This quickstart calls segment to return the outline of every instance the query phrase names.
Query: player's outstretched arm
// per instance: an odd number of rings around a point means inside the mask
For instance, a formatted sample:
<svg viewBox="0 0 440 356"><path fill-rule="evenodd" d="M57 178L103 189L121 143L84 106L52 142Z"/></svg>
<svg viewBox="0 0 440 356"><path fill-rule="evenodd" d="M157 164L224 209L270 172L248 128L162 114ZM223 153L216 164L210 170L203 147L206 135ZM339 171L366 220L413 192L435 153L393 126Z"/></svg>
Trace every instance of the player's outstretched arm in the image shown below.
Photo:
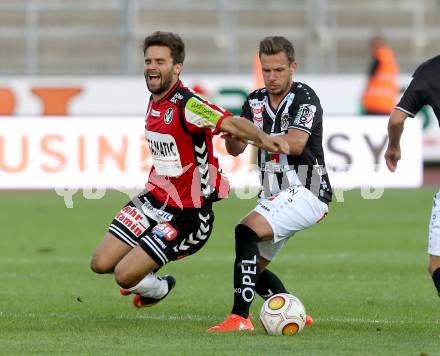
<svg viewBox="0 0 440 356"><path fill-rule="evenodd" d="M304 131L298 129L292 128L293 129L289 129L287 133L281 136L288 144L289 146L289 153L292 155L301 155L304 150L310 136L310 134Z"/></svg>
<svg viewBox="0 0 440 356"><path fill-rule="evenodd" d="M228 116L221 122L220 131L228 133L239 139L247 141L256 146L273 153L289 153L289 146L287 142L280 137L268 135L261 130L257 128L250 122L244 118Z"/></svg>
<svg viewBox="0 0 440 356"><path fill-rule="evenodd" d="M404 122L408 116L406 113L395 108L391 113L388 123L388 146L386 151L384 155L388 169L393 172L397 169L397 164L401 157L400 141L404 128Z"/></svg>
<svg viewBox="0 0 440 356"><path fill-rule="evenodd" d="M225 147L228 153L233 156L237 156L243 152L247 146L247 142L241 140L235 137L228 133L223 133L221 137L225 140Z"/></svg>

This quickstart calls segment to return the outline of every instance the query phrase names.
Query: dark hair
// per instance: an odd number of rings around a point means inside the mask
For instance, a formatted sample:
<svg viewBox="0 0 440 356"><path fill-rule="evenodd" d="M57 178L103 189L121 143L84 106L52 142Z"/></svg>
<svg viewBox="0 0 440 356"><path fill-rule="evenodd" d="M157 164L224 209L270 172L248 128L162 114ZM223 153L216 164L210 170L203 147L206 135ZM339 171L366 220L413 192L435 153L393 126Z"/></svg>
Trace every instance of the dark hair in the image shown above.
<svg viewBox="0 0 440 356"><path fill-rule="evenodd" d="M290 63L295 62L295 55L294 48L291 42L284 37L280 36L273 36L267 37L260 42L259 53L260 58L262 54L269 55L274 55L284 51Z"/></svg>
<svg viewBox="0 0 440 356"><path fill-rule="evenodd" d="M174 64L183 63L185 56L185 46L180 36L174 33L168 32L156 31L150 35L145 38L143 44L143 50L144 56L147 49L151 46L162 46L167 47L170 49Z"/></svg>

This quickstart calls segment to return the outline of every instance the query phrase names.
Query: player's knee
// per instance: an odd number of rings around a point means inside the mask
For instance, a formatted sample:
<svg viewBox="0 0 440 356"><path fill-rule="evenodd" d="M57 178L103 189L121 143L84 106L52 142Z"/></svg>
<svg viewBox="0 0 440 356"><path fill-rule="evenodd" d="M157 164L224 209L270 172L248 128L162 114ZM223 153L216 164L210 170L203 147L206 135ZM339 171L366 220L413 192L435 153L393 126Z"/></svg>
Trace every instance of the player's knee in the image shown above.
<svg viewBox="0 0 440 356"><path fill-rule="evenodd" d="M136 283L134 280L132 273L131 273L126 269L125 268L118 265L117 265L115 269L114 270L114 276L117 283L120 287L127 289L133 287Z"/></svg>
<svg viewBox="0 0 440 356"><path fill-rule="evenodd" d="M92 259L90 265L91 270L96 273L101 274L109 273L113 272L113 266L110 265L106 260L106 259L100 257L95 254Z"/></svg>
<svg viewBox="0 0 440 356"><path fill-rule="evenodd" d="M238 224L235 228L235 239L236 243L246 243L246 241L258 241L258 236L255 231L246 225L242 224Z"/></svg>

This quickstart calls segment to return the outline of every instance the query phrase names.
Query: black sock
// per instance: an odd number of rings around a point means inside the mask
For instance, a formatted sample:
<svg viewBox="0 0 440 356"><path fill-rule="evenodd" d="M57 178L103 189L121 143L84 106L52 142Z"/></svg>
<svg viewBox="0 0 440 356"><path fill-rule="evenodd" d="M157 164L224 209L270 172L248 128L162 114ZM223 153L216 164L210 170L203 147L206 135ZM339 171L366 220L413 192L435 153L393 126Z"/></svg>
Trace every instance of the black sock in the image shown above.
<svg viewBox="0 0 440 356"><path fill-rule="evenodd" d="M256 286L255 291L265 300L275 294L282 293L288 293L282 282L274 273L267 269L266 269L261 272L258 280Z"/></svg>
<svg viewBox="0 0 440 356"><path fill-rule="evenodd" d="M257 245L258 236L252 229L242 224L238 224L235 229L235 242L236 258L234 264L234 304L232 312L245 318L248 318L250 306L255 296L255 287L259 274L259 269L258 265L259 259L259 253Z"/></svg>
<svg viewBox="0 0 440 356"><path fill-rule="evenodd" d="M438 268L433 272L432 277L433 281L438 293L438 294L440 298L440 268Z"/></svg>

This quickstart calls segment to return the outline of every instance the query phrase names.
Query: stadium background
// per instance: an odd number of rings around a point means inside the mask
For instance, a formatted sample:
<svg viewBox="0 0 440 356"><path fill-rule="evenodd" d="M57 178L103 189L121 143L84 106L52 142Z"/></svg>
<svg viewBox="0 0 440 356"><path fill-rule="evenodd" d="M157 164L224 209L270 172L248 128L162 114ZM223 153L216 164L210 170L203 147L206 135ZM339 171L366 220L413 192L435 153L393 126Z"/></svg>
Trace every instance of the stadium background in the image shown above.
<svg viewBox="0 0 440 356"><path fill-rule="evenodd" d="M128 193L144 184L145 168L138 165L150 159L142 143L142 121L148 97L142 74L141 42L146 35L158 29L180 33L187 46L183 80L215 102L237 112L246 93L254 87L254 59L259 40L268 35L284 35L294 43L299 67L296 78L313 86L324 105L327 136L324 143L338 195L327 222L305 233L280 255L280 263L274 265L311 308L318 326L294 341L299 354L413 354L426 351L434 355L438 350L438 305L433 303L432 285L425 271L426 230L431 198L439 179L440 135L437 121L429 109L410 123L403 146L404 157L396 174L387 173L382 157L385 148L386 118L360 117L360 101L370 58L368 42L372 34L381 33L395 51L400 70L399 82L403 91L418 63L440 53L440 1L434 0L405 1L285 0L154 1L150 0L67 1L59 0L0 0L0 248L0 279L5 287L0 293L1 354L38 353L138 353L154 347L156 354L248 354L250 346L259 354L292 350L291 341L267 341L259 328L258 337L208 338L199 335L228 312L230 297L230 267L233 251L231 232L235 223L254 204L248 191L237 193L228 201L219 204L212 242L197 256L169 269L179 277L176 293L156 309L140 315L121 302L110 277L101 279L87 270L88 259L113 214L125 201ZM242 188L250 182L245 167L249 156L236 160L226 156L220 142L215 143L233 183ZM126 329L149 330L151 341L135 339ZM121 193L107 192L103 188L117 188ZM326 271L317 268L324 260ZM288 271L302 270L299 276ZM258 301L253 313L258 314Z"/></svg>
<svg viewBox="0 0 440 356"><path fill-rule="evenodd" d="M421 185L423 180L418 137L412 143L416 149L405 152L400 171L395 175L389 174L380 158L384 149L383 129L375 130L365 116L362 123L355 119L361 112L360 99L367 80L366 75L370 59L368 42L372 35L380 33L387 39L395 52L401 71L399 83L403 91L410 80L410 75L420 61L437 53L440 33L438 1L430 0L419 1L415 7L410 1L286 1L170 1L162 3L151 1L16 1L2 0L0 4L0 115L11 118L28 118L31 122L9 122L2 132L9 138L2 140L2 166L7 177L0 182L0 188L51 188L61 181L62 173L76 181L86 181L95 186L114 187L120 176L108 181L108 170L104 169L101 175L91 171L92 166L102 165L133 178L124 185L133 185L132 181L139 181L145 169L121 167L120 161L129 160L124 137L120 137L88 138L91 143L82 145L88 123L77 124L72 122L77 117L112 118L128 123L128 118L140 118L144 113L148 96L142 76L141 42L147 34L157 29L178 31L186 41L187 50L183 80L188 84L218 104L238 113L246 93L255 87L254 71L255 53L260 39L269 34L283 35L292 40L296 49L298 66L296 79L312 86L320 96L329 127L343 127L343 131L325 137L328 160L336 172L333 180L336 187L375 185L413 187ZM428 108L419 115L423 130L423 160L431 164L440 161L440 134L432 111ZM362 168L342 177L339 173L349 165L363 164ZM43 115L53 130L50 134L37 122ZM52 126L47 119L57 116L69 117L71 121L60 120ZM79 151L91 157L85 164L73 164L86 159L77 156ZM21 134L24 126L36 134L31 138ZM224 157L227 167L239 167L231 158ZM230 172L238 186L242 186L237 172ZM66 138L72 134L71 124L78 129L76 138ZM332 118L346 119L346 124L336 125ZM28 150L33 151L32 164L26 161ZM141 153L141 158L148 162L148 153ZM367 142L362 136L377 137ZM342 136L349 136L347 146ZM29 184L29 174L36 178ZM99 129L91 130L99 136ZM353 157L350 152L360 152ZM239 163L248 160L244 156ZM138 151L144 148L132 147Z"/></svg>

